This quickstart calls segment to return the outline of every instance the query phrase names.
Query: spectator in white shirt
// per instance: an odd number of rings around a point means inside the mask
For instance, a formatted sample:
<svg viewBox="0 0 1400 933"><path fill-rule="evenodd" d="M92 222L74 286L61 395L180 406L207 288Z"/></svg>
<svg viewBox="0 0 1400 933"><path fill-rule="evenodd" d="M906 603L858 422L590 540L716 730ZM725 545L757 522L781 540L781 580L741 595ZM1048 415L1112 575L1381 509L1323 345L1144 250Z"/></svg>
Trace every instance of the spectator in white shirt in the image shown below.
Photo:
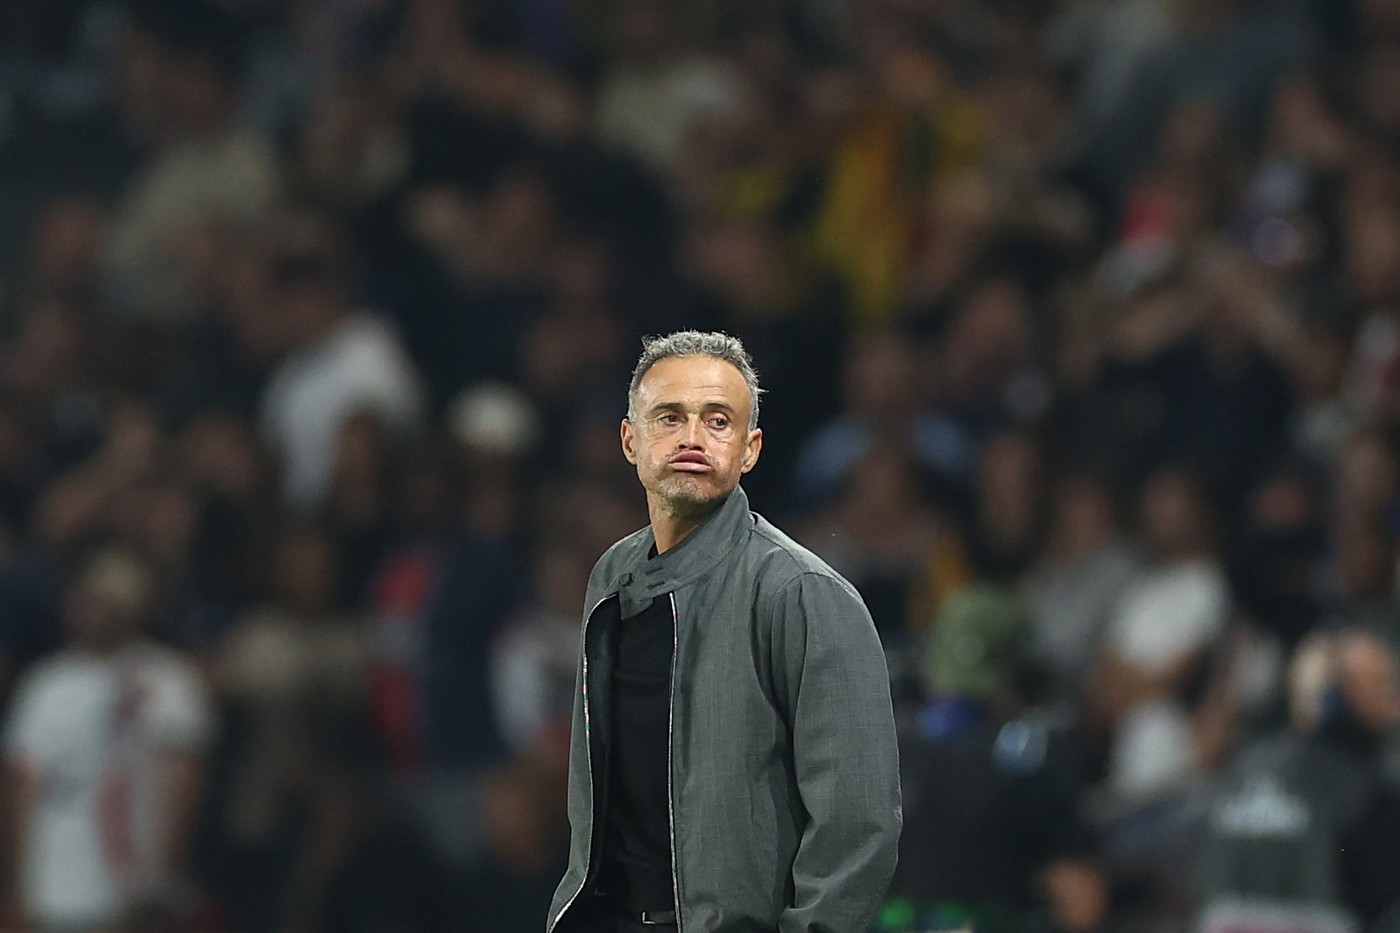
<svg viewBox="0 0 1400 933"><path fill-rule="evenodd" d="M1045 676L1050 699L1078 704L1082 698L1086 680L1107 625L1124 592L1139 572L1139 557L1121 533L1111 490L1106 483L1086 473L1065 477L1054 489L1048 541L1035 567L1024 581L1024 594L1034 620L1030 636L1029 654Z"/></svg>
<svg viewBox="0 0 1400 933"><path fill-rule="evenodd" d="M29 671L20 682L5 726L3 755L9 833L14 849L4 863L13 870L5 885L8 912L18 914L22 928L83 933L112 927L126 911L159 903L174 911L189 899L183 864L201 796L204 770L202 758L213 731L211 711L200 676L190 660L145 638L142 631L157 590L150 566L128 549L101 549L84 564L65 599L68 646Z"/></svg>
<svg viewBox="0 0 1400 933"><path fill-rule="evenodd" d="M1099 660L1089 693L1095 707L1092 711L1110 731L1109 790L1124 804L1141 803L1178 790L1200 775L1204 766L1197 749L1187 689L1227 623L1231 600L1224 571L1214 545L1213 516L1198 486L1186 472L1168 466L1149 477L1141 494L1142 547L1149 561L1128 586L1109 619Z"/></svg>
<svg viewBox="0 0 1400 933"><path fill-rule="evenodd" d="M426 402L421 381L395 332L376 316L352 309L344 251L330 227L310 215L298 215L282 220L270 257L268 314L274 314L286 354L272 374L262 402L261 431L282 460L284 497L295 507L309 511L321 503L332 484L337 440L342 426L353 414L369 414L395 429L410 429L422 421Z"/></svg>

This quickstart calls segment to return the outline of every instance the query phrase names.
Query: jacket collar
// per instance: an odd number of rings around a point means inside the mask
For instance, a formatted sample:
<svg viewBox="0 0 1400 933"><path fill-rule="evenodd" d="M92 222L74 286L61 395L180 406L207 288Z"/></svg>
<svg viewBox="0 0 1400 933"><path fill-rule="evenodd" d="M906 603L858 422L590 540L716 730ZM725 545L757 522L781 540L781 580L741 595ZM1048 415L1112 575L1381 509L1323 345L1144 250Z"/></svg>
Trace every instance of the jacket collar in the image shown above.
<svg viewBox="0 0 1400 933"><path fill-rule="evenodd" d="M648 557L655 544L654 535L648 527L640 536L621 573L609 591L619 593L623 619L647 608L655 597L675 590L704 575L738 544L753 526L753 517L749 509L747 496L741 486L736 486L719 508L678 544L664 553Z"/></svg>

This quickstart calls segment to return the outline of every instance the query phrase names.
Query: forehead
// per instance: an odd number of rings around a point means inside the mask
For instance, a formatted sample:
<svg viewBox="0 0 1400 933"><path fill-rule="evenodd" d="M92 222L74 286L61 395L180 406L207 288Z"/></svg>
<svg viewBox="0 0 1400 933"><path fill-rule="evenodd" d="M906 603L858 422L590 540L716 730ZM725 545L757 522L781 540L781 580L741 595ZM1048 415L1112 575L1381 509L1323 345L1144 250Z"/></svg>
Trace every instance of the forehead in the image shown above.
<svg viewBox="0 0 1400 933"><path fill-rule="evenodd" d="M707 401L722 401L734 408L747 411L749 404L749 390L739 369L727 361L705 356L663 358L649 368L640 381L638 388L639 401L645 399L648 404L703 398Z"/></svg>

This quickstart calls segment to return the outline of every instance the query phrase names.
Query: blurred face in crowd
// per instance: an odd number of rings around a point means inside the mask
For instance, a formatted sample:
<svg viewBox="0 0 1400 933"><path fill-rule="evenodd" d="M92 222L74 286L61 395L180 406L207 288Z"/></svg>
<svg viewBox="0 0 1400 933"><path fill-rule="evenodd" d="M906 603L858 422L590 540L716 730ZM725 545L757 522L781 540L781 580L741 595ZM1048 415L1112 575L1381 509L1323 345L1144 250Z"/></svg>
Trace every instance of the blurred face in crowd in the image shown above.
<svg viewBox="0 0 1400 933"><path fill-rule="evenodd" d="M173 53L167 56L158 90L169 128L179 135L202 136L222 129L235 99L234 83L211 61L196 54Z"/></svg>
<svg viewBox="0 0 1400 933"><path fill-rule="evenodd" d="M650 3L635 2L627 5L619 14L616 34L619 52L622 58L638 63L654 62L666 49L670 39L667 20L660 10Z"/></svg>
<svg viewBox="0 0 1400 933"><path fill-rule="evenodd" d="M1364 304L1383 303L1393 299L1400 291L1400 277L1396 271L1400 266L1400 213L1384 202L1356 202L1348 212L1344 221L1347 250L1345 262L1348 285L1355 299Z"/></svg>
<svg viewBox="0 0 1400 933"><path fill-rule="evenodd" d="M869 453L851 469L843 501L857 519L875 519L877 524L885 526L892 517L903 517L917 511L921 503L914 467L906 456L894 449L877 447Z"/></svg>
<svg viewBox="0 0 1400 933"><path fill-rule="evenodd" d="M59 200L45 212L35 228L32 273L42 287L60 294L67 294L91 284L98 272L104 226L104 221L96 204L75 198Z"/></svg>
<svg viewBox="0 0 1400 933"><path fill-rule="evenodd" d="M337 583L336 557L332 543L323 533L310 529L297 528L288 531L277 546L276 583L283 604L292 611L308 616L321 615L333 610Z"/></svg>
<svg viewBox="0 0 1400 933"><path fill-rule="evenodd" d="M1336 537L1341 581L1347 595L1353 599L1364 601L1384 599L1395 590L1397 543L1394 535L1375 521L1348 521L1336 530Z"/></svg>
<svg viewBox="0 0 1400 933"><path fill-rule="evenodd" d="M1357 632L1348 634L1339 645L1338 658L1341 686L1352 714L1363 724L1379 735L1400 725L1400 677L1395 656L1385 642L1370 633Z"/></svg>
<svg viewBox="0 0 1400 933"><path fill-rule="evenodd" d="M705 356L664 358L653 365L641 379L632 408L635 418L622 421L621 436L624 455L635 467L647 494L650 511L685 518L699 518L719 504L758 460L763 432L749 429L752 406L749 390L740 371L728 362Z"/></svg>
<svg viewBox="0 0 1400 933"><path fill-rule="evenodd" d="M1079 558L1116 537L1118 529L1112 496L1106 486L1087 476L1073 476L1061 483L1055 491L1051 548L1061 557L1072 560Z"/></svg>
<svg viewBox="0 0 1400 933"><path fill-rule="evenodd" d="M59 301L43 300L22 310L18 333L13 338L8 380L22 394L44 395L61 392L84 361L84 345L87 335L80 317L67 305Z"/></svg>
<svg viewBox="0 0 1400 933"><path fill-rule="evenodd" d="M1149 550L1159 558L1172 559L1190 556L1208 548L1210 534L1207 508L1194 484L1188 476L1174 469L1163 469L1149 478L1142 492L1140 507L1143 537Z"/></svg>
<svg viewBox="0 0 1400 933"><path fill-rule="evenodd" d="M1029 518L1036 514L1044 481L1043 469L1038 448L1031 439L1011 431L991 438L984 445L977 468L977 492L984 508L993 513L1008 513Z"/></svg>
<svg viewBox="0 0 1400 933"><path fill-rule="evenodd" d="M978 286L957 311L945 343L942 364L948 371L948 380L953 390L975 397L983 392L993 391L1029 359L1034 338L1031 322L1031 312L1024 292L1012 281L993 279Z"/></svg>
<svg viewBox="0 0 1400 933"><path fill-rule="evenodd" d="M1400 0L1362 0L1358 5L1362 29L1361 34L1368 35L1383 34L1390 37L1400 34Z"/></svg>
<svg viewBox="0 0 1400 933"><path fill-rule="evenodd" d="M1335 167L1346 152L1348 129L1332 108L1319 84L1307 72L1288 76L1279 86L1273 100L1271 122L1276 143L1286 152L1312 166L1323 168Z"/></svg>
<svg viewBox="0 0 1400 933"><path fill-rule="evenodd" d="M135 556L124 551L108 551L97 556L84 568L67 594L64 619L70 636L75 643L91 651L102 653L115 650L139 635L154 593L154 584L149 567Z"/></svg>
<svg viewBox="0 0 1400 933"><path fill-rule="evenodd" d="M1397 462L1395 452L1386 438L1377 432L1362 431L1350 438L1340 451L1335 467L1335 494L1337 511L1343 519L1375 513L1388 507L1400 488L1400 466Z"/></svg>
<svg viewBox="0 0 1400 933"><path fill-rule="evenodd" d="M867 418L895 420L907 414L912 401L917 399L917 381L918 357L911 343L891 333L881 332L865 338L848 350L844 364L843 391L848 406L856 413Z"/></svg>
<svg viewBox="0 0 1400 933"><path fill-rule="evenodd" d="M268 291L269 309L277 322L271 330L278 352L296 352L316 345L342 318L346 308L333 289L312 284L275 282Z"/></svg>
<svg viewBox="0 0 1400 933"><path fill-rule="evenodd" d="M196 487L214 492L218 496L241 498L255 494L262 483L268 467L259 439L251 426L233 415L216 412L201 416L193 421L181 437L182 463Z"/></svg>

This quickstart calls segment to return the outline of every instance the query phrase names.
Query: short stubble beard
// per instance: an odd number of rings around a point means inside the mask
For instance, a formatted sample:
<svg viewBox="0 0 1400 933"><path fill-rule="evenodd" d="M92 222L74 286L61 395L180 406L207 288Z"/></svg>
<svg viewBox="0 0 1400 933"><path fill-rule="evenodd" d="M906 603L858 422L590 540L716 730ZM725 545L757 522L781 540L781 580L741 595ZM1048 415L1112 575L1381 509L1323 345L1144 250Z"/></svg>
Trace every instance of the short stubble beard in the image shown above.
<svg viewBox="0 0 1400 933"><path fill-rule="evenodd" d="M686 483L684 479L677 477L663 483L656 498L659 511L682 521L697 521L702 520L718 508L725 498L724 494L708 495L685 488Z"/></svg>

